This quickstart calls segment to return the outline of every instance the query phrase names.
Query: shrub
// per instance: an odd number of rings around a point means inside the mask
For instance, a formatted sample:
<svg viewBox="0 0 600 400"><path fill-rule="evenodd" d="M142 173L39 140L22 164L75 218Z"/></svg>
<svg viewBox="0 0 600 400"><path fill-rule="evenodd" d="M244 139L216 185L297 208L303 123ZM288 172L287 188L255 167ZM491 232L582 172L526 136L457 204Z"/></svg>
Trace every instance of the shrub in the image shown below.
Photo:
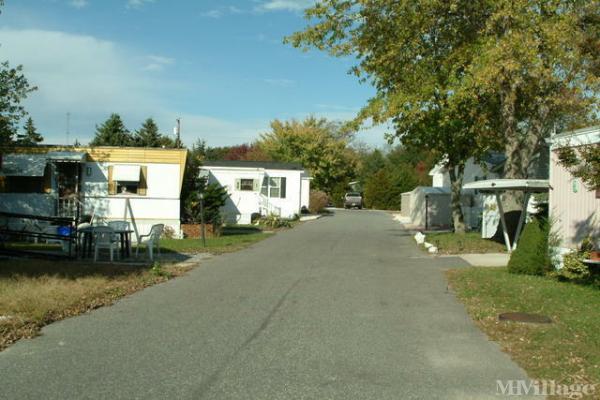
<svg viewBox="0 0 600 400"><path fill-rule="evenodd" d="M557 277L579 282L583 282L588 280L591 276L589 268L581 261L589 257L589 253L585 252L574 252L569 254L568 254L563 257L563 266L557 273Z"/></svg>
<svg viewBox="0 0 600 400"><path fill-rule="evenodd" d="M278 228L291 227L291 225L290 221L280 218L280 217L273 214L264 217L259 220L259 224L270 228Z"/></svg>
<svg viewBox="0 0 600 400"><path fill-rule="evenodd" d="M311 191L309 201L309 209L311 213L316 214L320 213L324 210L327 205L329 200L328 196L325 192L319 191Z"/></svg>
<svg viewBox="0 0 600 400"><path fill-rule="evenodd" d="M164 228L163 233L165 237L171 239L175 237L176 235L174 228L168 225L167 224Z"/></svg>
<svg viewBox="0 0 600 400"><path fill-rule="evenodd" d="M531 275L542 275L548 270L550 263L548 252L548 230L547 223L541 223L535 218L526 225L519 240L517 249L511 255L508 265L509 272Z"/></svg>

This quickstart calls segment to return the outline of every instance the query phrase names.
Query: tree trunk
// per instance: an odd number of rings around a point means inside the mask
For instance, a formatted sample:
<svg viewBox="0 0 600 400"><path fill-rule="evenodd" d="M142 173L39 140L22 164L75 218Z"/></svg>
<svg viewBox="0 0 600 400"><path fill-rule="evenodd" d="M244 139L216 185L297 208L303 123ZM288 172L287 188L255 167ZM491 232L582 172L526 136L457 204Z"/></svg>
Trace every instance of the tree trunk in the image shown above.
<svg viewBox="0 0 600 400"><path fill-rule="evenodd" d="M451 187L451 207L453 224L455 233L464 234L466 230L461 204L461 194L465 167L464 163L461 163L456 166L449 165L447 166L449 174Z"/></svg>
<svg viewBox="0 0 600 400"><path fill-rule="evenodd" d="M522 179L527 177L527 170L531 160L523 146L518 128L518 123L516 114L517 92L517 83L511 81L510 78L506 78L501 90L501 109L503 122L505 141L506 139L505 149L506 161L505 161L503 178L508 179ZM507 191L502 196L504 211L509 212L521 209L521 204L522 194L517 192Z"/></svg>

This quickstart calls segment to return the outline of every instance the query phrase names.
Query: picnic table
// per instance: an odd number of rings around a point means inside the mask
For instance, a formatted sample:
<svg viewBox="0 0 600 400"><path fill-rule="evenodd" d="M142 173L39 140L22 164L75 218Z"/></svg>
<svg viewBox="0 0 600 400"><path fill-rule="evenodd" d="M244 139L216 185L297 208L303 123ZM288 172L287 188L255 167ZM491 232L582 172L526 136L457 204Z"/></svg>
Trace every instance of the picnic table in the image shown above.
<svg viewBox="0 0 600 400"><path fill-rule="evenodd" d="M113 232L117 235L119 235L120 246L120 250L121 258L131 257L131 235L134 231L130 229L113 229ZM85 227L78 230L78 233L82 235L82 250L81 254L82 258L91 257L92 255L93 245L92 247L93 242L94 226Z"/></svg>

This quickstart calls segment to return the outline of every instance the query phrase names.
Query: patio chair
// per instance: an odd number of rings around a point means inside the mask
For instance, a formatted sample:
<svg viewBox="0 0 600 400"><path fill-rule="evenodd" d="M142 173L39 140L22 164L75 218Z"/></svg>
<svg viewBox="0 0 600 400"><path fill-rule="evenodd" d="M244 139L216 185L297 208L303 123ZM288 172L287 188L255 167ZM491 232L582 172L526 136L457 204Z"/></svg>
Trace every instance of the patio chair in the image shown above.
<svg viewBox="0 0 600 400"><path fill-rule="evenodd" d="M140 247L142 244L146 246L148 253L149 258L152 262L153 258L153 249L156 245L158 254L160 257L160 247L159 240L164 230L164 224L157 224L152 226L149 234L140 236L137 244L136 251L136 259L138 256Z"/></svg>
<svg viewBox="0 0 600 400"><path fill-rule="evenodd" d="M84 236L89 233L90 234L92 233L91 232L87 231L92 229L92 227L91 223L84 222L77 225L77 244L78 248L84 250L83 247L84 243Z"/></svg>
<svg viewBox="0 0 600 400"><path fill-rule="evenodd" d="M123 231L130 230L130 223L127 221L109 221L107 225L116 231ZM121 246L120 237L121 239L120 235L116 234L114 239L119 241L119 247Z"/></svg>
<svg viewBox="0 0 600 400"><path fill-rule="evenodd" d="M118 250L118 246L119 241L115 239L115 235L114 231L111 227L105 226L98 226L93 229L94 243L94 262L97 261L100 249L108 249L110 254L110 261L113 262L115 250ZM118 257L118 251L117 252L116 252Z"/></svg>
<svg viewBox="0 0 600 400"><path fill-rule="evenodd" d="M108 226L115 230L129 230L130 228L130 222L126 221L110 221L109 223L108 221Z"/></svg>

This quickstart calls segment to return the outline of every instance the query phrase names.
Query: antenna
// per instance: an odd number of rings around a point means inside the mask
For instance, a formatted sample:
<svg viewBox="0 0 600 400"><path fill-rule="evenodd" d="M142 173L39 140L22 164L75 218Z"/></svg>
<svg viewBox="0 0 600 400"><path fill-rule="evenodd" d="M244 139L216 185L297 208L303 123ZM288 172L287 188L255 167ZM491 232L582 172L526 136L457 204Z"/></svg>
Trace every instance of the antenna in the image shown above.
<svg viewBox="0 0 600 400"><path fill-rule="evenodd" d="M66 145L68 146L70 142L70 137L69 139L70 133L70 112L67 112L66 115Z"/></svg>

